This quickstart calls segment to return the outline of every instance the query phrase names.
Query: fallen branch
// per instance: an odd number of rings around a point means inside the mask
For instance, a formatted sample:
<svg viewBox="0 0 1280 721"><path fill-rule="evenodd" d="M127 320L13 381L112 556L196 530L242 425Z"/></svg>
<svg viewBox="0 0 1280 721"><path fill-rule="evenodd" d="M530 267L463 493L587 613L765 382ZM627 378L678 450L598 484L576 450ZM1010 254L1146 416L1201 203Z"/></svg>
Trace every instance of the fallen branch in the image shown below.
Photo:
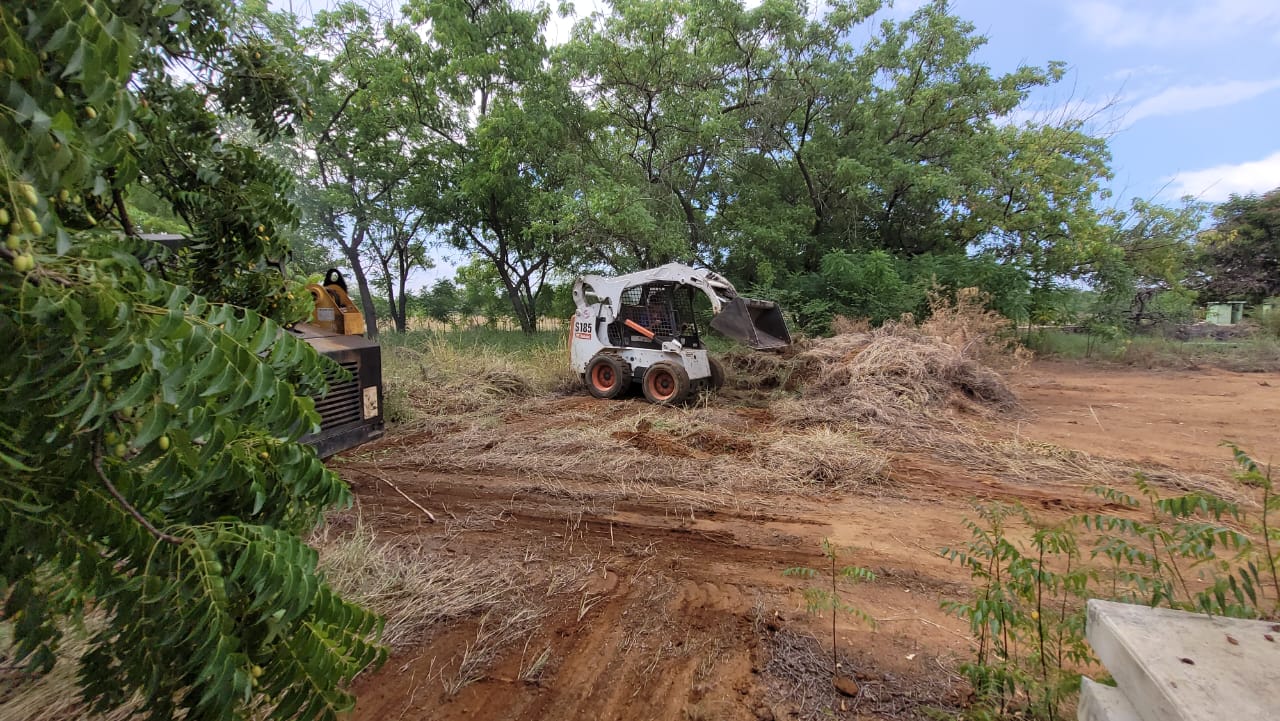
<svg viewBox="0 0 1280 721"><path fill-rule="evenodd" d="M433 523L437 522L436 517L426 508L420 504L397 486L394 482L382 475L361 469L348 467L348 469L382 482L386 484L393 490L418 509Z"/></svg>

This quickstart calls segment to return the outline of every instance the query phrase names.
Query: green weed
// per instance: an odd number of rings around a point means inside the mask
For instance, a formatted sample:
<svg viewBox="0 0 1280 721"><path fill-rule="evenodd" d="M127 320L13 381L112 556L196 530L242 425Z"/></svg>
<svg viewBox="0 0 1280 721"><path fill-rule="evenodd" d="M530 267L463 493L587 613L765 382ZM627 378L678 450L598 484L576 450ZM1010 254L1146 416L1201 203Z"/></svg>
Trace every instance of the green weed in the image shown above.
<svg viewBox="0 0 1280 721"><path fill-rule="evenodd" d="M942 555L965 566L979 586L969 601L942 603L945 610L967 620L979 644L975 659L960 668L973 686L979 706L1003 716L1017 708L1036 718L1058 719L1063 702L1078 690L1079 673L1067 670L1092 661L1084 635L1084 608L1081 601L1090 576L1081 561L1081 551L1071 525L1035 528L1035 521L1023 506L995 504L977 506L980 523L965 519L972 538L962 549L943 548ZM1008 520L1019 520L1034 529L1028 544L1019 543L1008 535Z"/></svg>
<svg viewBox="0 0 1280 721"><path fill-rule="evenodd" d="M1090 490L1122 512L1077 515L1053 526L1042 525L1021 505L976 505L978 520L964 520L971 538L963 547L942 549L941 554L965 567L977 584L969 600L943 602L944 609L968 622L978 644L974 659L961 667L978 696L969 718L1003 718L1011 716L1052 721L1067 717L1078 689L1080 671L1095 662L1084 637L1085 602L1092 597L1240 618L1280 617L1280 531L1273 523L1280 506L1269 467L1261 466L1242 450L1232 445L1240 485L1261 491L1260 517L1253 519L1240 505L1203 491L1165 497L1144 477L1136 477L1137 494L1102 486Z"/></svg>
<svg viewBox="0 0 1280 721"><path fill-rule="evenodd" d="M1265 372L1280 370L1280 339L1264 332L1248 337L1229 340L1198 339L1185 341L1157 336L1138 335L1071 333L1055 330L1040 330L1029 335L1028 346L1040 357L1070 360L1087 360L1117 363L1147 368L1191 369L1208 366L1241 372Z"/></svg>

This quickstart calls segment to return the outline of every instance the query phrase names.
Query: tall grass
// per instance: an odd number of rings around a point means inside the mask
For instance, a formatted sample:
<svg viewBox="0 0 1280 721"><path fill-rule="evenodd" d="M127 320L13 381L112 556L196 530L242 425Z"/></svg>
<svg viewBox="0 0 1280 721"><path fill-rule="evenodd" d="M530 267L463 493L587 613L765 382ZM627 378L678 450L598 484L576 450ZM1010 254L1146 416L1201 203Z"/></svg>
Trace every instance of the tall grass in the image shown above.
<svg viewBox="0 0 1280 721"><path fill-rule="evenodd" d="M326 525L310 540L320 555L320 567L329 583L345 598L364 605L386 619L381 640L395 652L412 647L432 625L491 609L512 593L512 581L509 570L495 567L466 558L445 557L411 542L395 542L381 539L357 516L352 527L344 531Z"/></svg>
<svg viewBox="0 0 1280 721"><path fill-rule="evenodd" d="M0 719L7 721L69 721L80 719L95 721L124 721L134 715L138 698L104 714L91 714L85 704L81 702L81 690L77 679L80 657L88 651L88 634L94 629L95 619L91 617L86 622L87 628L67 628L58 649L58 661L49 673L42 675L27 674L21 667L9 664L9 659L0 652ZM7 621L0 624L0 649L8 649L12 641L12 629Z"/></svg>
<svg viewBox="0 0 1280 721"><path fill-rule="evenodd" d="M548 331L527 335L520 332L481 328L457 329L382 335L385 414L390 425L402 425L429 418L496 409L516 398L535 396L575 387L579 379L569 370L565 333Z"/></svg>
<svg viewBox="0 0 1280 721"><path fill-rule="evenodd" d="M517 355L534 355L550 351L564 351L566 347L566 330L541 330L533 334L526 334L519 331L477 326L441 329L413 330L403 333L385 332L379 336L379 341L384 348L418 348L435 343L443 342L461 351L482 351L488 353L505 353Z"/></svg>

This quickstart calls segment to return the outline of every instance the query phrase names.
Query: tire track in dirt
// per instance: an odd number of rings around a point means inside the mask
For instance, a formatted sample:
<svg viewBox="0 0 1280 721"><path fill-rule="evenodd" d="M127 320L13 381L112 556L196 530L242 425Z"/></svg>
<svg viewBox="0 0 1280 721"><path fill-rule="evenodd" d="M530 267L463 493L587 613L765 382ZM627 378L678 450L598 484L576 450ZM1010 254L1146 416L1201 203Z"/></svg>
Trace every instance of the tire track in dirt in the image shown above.
<svg viewBox="0 0 1280 721"><path fill-rule="evenodd" d="M414 505L360 471L386 473L387 467L348 462L338 469L353 481L362 513L376 515L380 532L433 540L444 553L521 555L521 549L536 547L549 567L567 568L576 563L596 563L607 570L579 590L539 600L547 613L534 633L505 645L482 679L451 696L442 689L475 639L478 623L472 620L436 634L410 657L392 659L384 670L358 684L355 720L388 718L477 719L755 719L760 708L785 707L759 679L764 663L762 620L803 629L811 623L798 598L799 582L781 575L786 567L820 564L819 543L824 536L854 535L846 540L859 547L858 563L876 568L887 580L870 591L858 589L852 599L897 628L919 616L934 624L945 621L923 589L954 589L944 560L922 571L918 557L929 553L888 539L865 539L892 516L858 498L831 502L801 498L772 498L763 506L745 502L742 509L687 509L659 498L600 501L589 496L593 483L565 485L553 492L531 487L527 480L495 474L455 475L411 472L395 473L397 487L435 512L441 522L427 525ZM883 636L841 619L840 633L855 638L871 659L881 647L903 657L896 632ZM544 649L550 649L548 662L537 679L522 680L523 673ZM944 653L957 639L949 637L932 655ZM484 522L469 522L478 513Z"/></svg>
<svg viewBox="0 0 1280 721"><path fill-rule="evenodd" d="M453 432L448 424L372 444L335 467L354 485L359 511L384 536L430 552L511 570L511 603L487 619L471 618L433 628L422 643L355 685L359 702L351 719L511 719L517 721L692 719L789 719L825 704L843 719L919 719L928 704L956 710L966 696L955 670L969 654L968 628L939 609L939 600L960 598L971 588L964 572L938 553L966 542L973 501L1021 502L1046 521L1083 511L1119 511L1082 490L1092 465L1070 466L1078 473L1038 473L1037 453L1070 464L1080 459L1053 443L1065 439L1092 439L1081 448L1128 460L1162 462L1166 454L1146 447L1163 429L1144 422L1155 411L1182 425L1183 376L1118 372L1106 394L1127 392L1122 402L1089 394L1099 369L1045 366L1028 375L1029 423L1012 428L976 421L964 454L914 445L893 454L883 478L825 496L818 490L800 496L761 486L705 483L696 465L680 467L684 476L647 484L585 473L517 474L492 458L481 471L446 458L441 465L468 470L451 474L425 464L435 456L414 451ZM839 561L875 571L877 580L841 589L842 598L878 620L875 629L840 617L834 631L845 662L862 689L856 699L842 699L818 682L816 707L787 690L776 668L812 681L830 658L831 621L806 615L803 594L810 582L781 575L787 567L827 568L819 546L824 538L847 550ZM648 444L641 422L673 418L680 410L659 411L643 404L568 397L509 411L493 437L581 426L621 430ZM1208 435L1227 422L1257 377L1204 378L1196 408L1217 414ZM769 411L718 409L726 434L774 429ZM478 639L505 615L526 611L535 615L493 648L478 649ZM724 458L734 450L717 434L664 434L700 442L697 452ZM1200 470L1218 449L1206 442L1170 470ZM481 650L489 654L470 684L455 688L460 669ZM1274 392L1250 401L1263 419L1274 417ZM391 485L436 514L434 525ZM1051 384L1071 373L1070 395ZM1219 383L1238 395L1215 401Z"/></svg>

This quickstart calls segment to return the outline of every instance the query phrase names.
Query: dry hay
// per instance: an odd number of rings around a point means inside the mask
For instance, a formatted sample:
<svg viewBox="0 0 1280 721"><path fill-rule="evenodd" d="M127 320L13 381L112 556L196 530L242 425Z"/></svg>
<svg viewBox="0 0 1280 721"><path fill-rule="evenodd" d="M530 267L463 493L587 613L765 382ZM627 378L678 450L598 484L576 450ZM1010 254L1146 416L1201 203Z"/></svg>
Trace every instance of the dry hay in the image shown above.
<svg viewBox="0 0 1280 721"><path fill-rule="evenodd" d="M326 525L310 541L319 553L319 567L332 587L345 598L367 607L386 619L382 639L393 651L411 647L436 623L492 609L512 593L512 581L508 570L464 558L446 557L417 545L404 545L381 540L357 517L351 530L339 533L335 524Z"/></svg>
<svg viewBox="0 0 1280 721"><path fill-rule="evenodd" d="M983 360L1008 369L1024 364L1028 357L1007 347L1009 322L984 309L976 295L962 290L955 309L935 305L933 318L918 326L905 319L869 332L856 331L802 342L788 355L774 355L745 369L734 368L746 379L760 370L767 388L795 388L791 394L776 393L770 409L779 422L812 434L833 428L852 438L854 434L878 448L897 454L925 453L932 459L1015 483L1087 485L1125 482L1140 470L1169 488L1206 490L1234 497L1228 485L1206 476L1189 476L1164 469L1155 471L1019 438L1016 427L1018 400L1002 375ZM792 432L779 445L800 437ZM866 454L864 443L853 447Z"/></svg>
<svg viewBox="0 0 1280 721"><path fill-rule="evenodd" d="M80 685L77 679L81 658L89 649L88 636L100 626L100 620L91 616L86 619L84 628L71 627L66 630L57 648L57 662L47 674L28 674L20 664L11 664L11 659L0 652L0 719L39 719L49 721L70 721L74 719L86 719L90 721L122 721L134 717L142 697L136 696L128 702L103 714L91 714L81 699ZM11 627L6 623L0 623L0 649L9 649L12 642Z"/></svg>
<svg viewBox="0 0 1280 721"><path fill-rule="evenodd" d="M798 423L849 423L857 427L902 428L926 425L933 416L953 406L982 411L1007 411L1017 407L1017 399L1000 374L955 347L906 324L889 324L871 333L848 334L815 341L792 361L804 378L798 400L783 411L783 419Z"/></svg>
<svg viewBox="0 0 1280 721"><path fill-rule="evenodd" d="M1008 369L1024 367L1031 359L1033 354L1017 341L1013 322L990 308L991 296L977 288L962 288L957 290L953 299L936 286L928 294L930 316L918 326L924 335L935 337L956 348L964 355L993 368Z"/></svg>
<svg viewBox="0 0 1280 721"><path fill-rule="evenodd" d="M614 488L667 496L670 490L686 491L718 505L738 502L734 495L740 491L777 491L825 493L835 489L856 489L881 478L888 458L855 439L853 433L838 429L793 429L756 426L755 416L741 414L738 409L715 406L663 408L636 401L594 402L593 408L611 412L582 417L582 412L556 400L531 401L525 410L539 419L538 427L516 432L511 426L495 427L489 418L471 419L455 431L433 435L397 454L397 463L420 468L466 472L498 471L517 474L550 487L558 480L607 481Z"/></svg>
<svg viewBox="0 0 1280 721"><path fill-rule="evenodd" d="M813 486L853 490L881 481L888 461L887 454L868 447L856 440L853 435L822 427L779 437L756 454L755 462L761 467L770 468L779 481L802 487Z"/></svg>
<svg viewBox="0 0 1280 721"><path fill-rule="evenodd" d="M605 402L547 395L581 386L578 378L562 370L564 358L538 358L533 366L496 354L470 354L435 345L418 352L400 349L389 389L410 378L403 391L418 414L422 442L397 453L396 463L423 469L519 474L536 486L555 487L569 482L608 483L606 497L697 498L697 505L741 504L740 491L822 493L878 487L890 454L930 453L931 457L1016 483L1116 483L1136 469L1078 453L1034 448L1017 438L1018 401L998 369L1019 366L1027 356L1009 346L1011 323L985 308L985 298L977 291L961 290L953 302L931 294L932 318L917 326L909 317L869 332L857 321L840 321L847 331L829 338L803 339L781 353L737 351L723 355L729 381L724 391L679 408L658 408L633 400ZM757 423L741 415L742 405L766 405L768 418ZM1205 487L1204 479L1172 479L1184 487Z"/></svg>
<svg viewBox="0 0 1280 721"><path fill-rule="evenodd" d="M796 350L806 346L807 341L799 341L786 353L772 353L747 350L734 350L718 356L726 368L726 388L731 391L767 392L777 390L795 390L802 375L802 365L796 362Z"/></svg>
<svg viewBox="0 0 1280 721"><path fill-rule="evenodd" d="M456 347L441 339L432 339L418 346L385 346L383 350L383 376L386 389L386 418L394 425L429 422L444 416L489 412L509 404L514 400L533 397L548 392L572 392L581 387L581 382L567 367L560 351L536 350L521 354L481 347L469 348Z"/></svg>

